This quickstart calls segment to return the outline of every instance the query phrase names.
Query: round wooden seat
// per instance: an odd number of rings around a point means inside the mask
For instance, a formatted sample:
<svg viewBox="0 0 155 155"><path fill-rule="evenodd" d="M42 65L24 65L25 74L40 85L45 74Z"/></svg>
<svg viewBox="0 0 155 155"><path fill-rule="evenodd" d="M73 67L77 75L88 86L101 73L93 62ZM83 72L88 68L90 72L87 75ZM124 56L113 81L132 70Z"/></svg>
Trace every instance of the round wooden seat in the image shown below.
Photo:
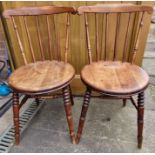
<svg viewBox="0 0 155 155"><path fill-rule="evenodd" d="M14 89L26 92L40 92L49 90L63 86L64 84L69 82L74 77L75 71L73 67L68 63L66 63L58 61L37 61L39 62L29 64L21 67L14 71L12 75L9 78L8 82L10 86Z"/></svg>
<svg viewBox="0 0 155 155"><path fill-rule="evenodd" d="M124 63L117 61L108 61L102 62L104 61L98 61L100 62L95 62L84 67L81 73L81 77L84 82L88 85L95 89L107 94L116 95L124 95L136 93L146 88L149 82L149 77L145 71L141 68L135 65L125 62Z"/></svg>

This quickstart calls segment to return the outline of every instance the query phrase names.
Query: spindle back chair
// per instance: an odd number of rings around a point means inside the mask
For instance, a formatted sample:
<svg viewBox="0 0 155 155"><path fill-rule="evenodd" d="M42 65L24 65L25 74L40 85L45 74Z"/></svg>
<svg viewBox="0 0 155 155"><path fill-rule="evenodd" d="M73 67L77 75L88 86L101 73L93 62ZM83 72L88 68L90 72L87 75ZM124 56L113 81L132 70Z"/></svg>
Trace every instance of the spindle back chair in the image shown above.
<svg viewBox="0 0 155 155"><path fill-rule="evenodd" d="M26 7L7 10L3 11L3 17L9 20L11 20L19 47L22 56L24 61L24 65L15 70L9 78L8 82L10 86L13 90L13 109L15 130L15 134L16 144L19 144L20 139L19 118L19 111L22 106L27 100L29 98L36 98L36 101L39 105L39 98L43 98L56 91L62 90L64 101L65 110L71 138L72 143L75 143L75 138L73 126L73 121L71 111L71 102L73 105L73 101L70 87L70 83L73 78L75 74L75 70L68 62L68 56L69 46L70 38L69 40L70 28L70 15L76 12L73 7L44 6L39 7ZM66 27L65 48L61 53L60 49L61 49L59 39L59 31L56 27L55 19L58 14L60 15L65 14L66 19L66 23L60 23ZM18 19L24 23L23 31L27 34L27 40L29 47L30 51L24 48L26 38L22 38L22 34L20 32L21 27L17 24ZM32 62L28 62L26 53L30 52L32 58ZM25 96L19 105L19 93L25 94ZM46 29L46 33L43 34L41 27L45 27L43 28ZM29 20L33 20L33 25L30 26ZM45 18L44 22L40 22L40 18ZM62 58L61 54L64 53L64 61ZM36 42L38 42L38 46L34 46ZM40 51L40 57L38 57ZM54 95L50 97L55 97ZM46 39L45 41L42 39Z"/></svg>
<svg viewBox="0 0 155 155"><path fill-rule="evenodd" d="M56 29L56 19L55 19L57 14L61 14L65 13L67 14L66 19L66 29L65 58L65 62L67 62L67 56L69 48L69 35L70 19L70 15L71 13L75 13L75 9L71 7L67 7L47 6L43 6L41 7L26 7L9 10L4 11L3 13L3 17L7 19L11 19L12 23L20 50L22 56L24 61L24 64L28 64L28 61L26 57L26 49L24 49L22 35L20 35L20 25L16 25L19 23L18 20L22 20L24 26L23 31L25 30L25 32L27 36L28 43L30 48L30 52L34 63L36 60L33 44L33 37L31 33L33 33L33 31L31 31L32 27L35 29L36 33L32 34L36 36L39 43L39 49L42 61L45 60L46 55L44 54L48 53L48 59L52 59L61 60L60 41L59 34L61 31L60 29ZM45 34L41 36L41 24L46 27L48 34L47 32L48 40L47 45L43 45L43 38ZM41 16L45 18L44 23L40 23L39 18L40 20ZM43 51L45 50L45 46L49 47L47 52ZM28 19L32 21L33 20L33 24L29 23ZM27 17L34 17L32 20ZM14 18L19 18L20 16L20 18L21 19L16 19ZM52 44L53 41L56 44ZM16 21L16 20L17 20L17 24ZM57 46L55 47L52 46ZM54 56L55 53L55 58Z"/></svg>
<svg viewBox="0 0 155 155"><path fill-rule="evenodd" d="M99 4L95 6L82 6L78 8L78 13L79 15L83 14L84 16L87 44L89 63L93 63L91 62L96 61L105 60L103 61L111 60L115 61L116 60L120 60L124 62L130 62L134 63L136 55L136 51L138 51L139 44L142 29L144 26L145 15L148 14L146 13L151 14L152 10L151 6L145 6L129 4L107 4L105 5ZM89 26L89 20L91 25L92 21L96 24L92 25L95 26L94 30L95 30L93 34L95 38L92 42L92 39L90 37ZM112 55L110 58L108 58L109 48L107 41L109 39L113 40L112 45L113 43L113 47L111 51L113 50ZM124 44L122 46L122 54L121 58L117 58L118 50L120 54L119 47L119 42L122 37L125 41L120 43ZM134 41L132 49L129 49L131 44L130 42L133 41L133 37L131 41L131 36L134 30L136 31L136 34L134 38ZM111 30L116 34L112 36L108 36L108 31L109 31ZM137 22L137 26L133 24L133 19L136 18ZM94 49L92 49L91 42L93 46L93 41L97 44L96 45ZM131 51L131 57L130 59L130 55L126 55L128 51L127 50ZM112 20L113 18L113 25L110 25L109 21ZM122 25L127 27L123 28L121 27ZM89 15L89 13L91 17L88 19ZM122 19L126 18L126 20ZM95 58L92 57L94 56Z"/></svg>
<svg viewBox="0 0 155 155"><path fill-rule="evenodd" d="M101 4L93 6L80 6L78 9L78 15L84 14L84 18L86 37L86 41L88 52L88 56L89 64L84 67L81 72L81 78L87 88L85 93L83 105L76 139L77 143L79 142L82 132L86 115L88 108L92 91L96 91L103 96L106 97L110 96L110 97L118 99L123 99L124 107L127 99L130 99L133 104L136 108L138 113L138 120L137 118L138 126L138 147L141 148L142 144L143 121L144 101L144 91L147 87L149 82L149 78L147 74L144 70L134 64L142 35L141 33L145 23L144 20L147 14L151 14L153 10L151 6L145 6L129 4L106 4L104 5ZM91 39L90 37L89 24L89 20L91 24L94 19L95 30L94 34L91 32ZM135 102L132 96L138 93L138 103ZM114 16L112 25L109 24L109 19ZM113 36L109 36L108 34L111 29L114 34ZM137 23L133 23L133 18L136 18ZM126 23L122 23L122 18L125 19ZM94 17L89 19L89 14L90 14ZM94 41L97 44L94 48ZM122 53L122 55L118 55L118 53ZM108 40L111 40L109 45ZM92 33L94 36L94 38L92 37ZM109 57L109 53L111 54ZM113 27L113 29L110 28Z"/></svg>

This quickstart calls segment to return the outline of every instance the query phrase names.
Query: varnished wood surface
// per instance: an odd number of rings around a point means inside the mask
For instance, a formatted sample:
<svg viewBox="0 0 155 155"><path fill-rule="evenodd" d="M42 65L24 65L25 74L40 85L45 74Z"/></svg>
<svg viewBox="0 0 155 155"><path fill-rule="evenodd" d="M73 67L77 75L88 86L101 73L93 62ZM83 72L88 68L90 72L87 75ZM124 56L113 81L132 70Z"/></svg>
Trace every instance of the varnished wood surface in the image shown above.
<svg viewBox="0 0 155 155"><path fill-rule="evenodd" d="M8 81L9 85L16 90L22 91L27 92L25 91L31 92L35 92L48 90L56 88L61 86L68 82L70 82L74 76L75 72L74 68L68 63L61 62L55 61L42 61L44 62L39 61L39 62L29 64L21 67L14 71L12 75L10 77Z"/></svg>
<svg viewBox="0 0 155 155"><path fill-rule="evenodd" d="M143 134L143 116L144 118L143 97L144 91L148 85L149 81L149 78L146 72L141 68L135 65L134 64L139 54L138 51L140 51L140 45L142 45L142 32L145 27L145 19L147 13L152 14L152 7L148 6L138 6L122 4L120 5L115 4L111 5L82 6L78 8L78 14L84 14L86 39L87 45L89 64L84 67L81 72L81 78L87 88L85 94L78 129L76 138L76 142L79 143L82 133L90 100L92 90L99 93L103 95L110 96L111 98L120 96L123 100L123 104L125 107L126 101L125 96L129 96L138 113L138 148L141 148L142 144ZM88 22L88 16L92 13L95 17L94 19L95 23L95 35L93 32L93 37L96 41L92 42L91 37L90 25L93 20L93 18L89 18L92 20ZM116 28L110 31L111 23L109 25L109 18L115 14L115 17L111 26ZM131 95L135 95L138 94L138 102L136 105ZM130 41L133 44L129 46L129 31L133 34ZM120 48L123 45L122 57L119 61L118 54L120 57ZM101 22L98 18L100 14L104 15L104 20ZM105 23L104 30L102 28L99 32L98 25L104 25L101 23ZM121 23L121 18L127 19L126 26L123 26L126 22ZM103 58L99 58L100 55L99 50L101 46L101 52L104 56ZM99 41L99 35L103 33L104 32L104 37L101 36L101 44ZM131 28L132 21L131 18L134 13L134 22ZM108 47L108 42L114 45L113 48ZM96 50L93 49L94 43L96 42ZM109 55L111 55L113 59L109 59ZM96 51L96 60L94 56L95 51ZM104 49L102 43L104 40ZM122 41L119 40L120 35ZM122 26L125 28L127 29L122 29Z"/></svg>
<svg viewBox="0 0 155 155"><path fill-rule="evenodd" d="M104 60L118 60L118 55L120 51L118 47L120 47L119 43L120 45L119 37L124 38L124 41L120 44L123 45L123 51L121 60L123 61L135 63L135 60L137 56L137 52L139 48L140 44L140 39L142 31L144 27L144 18L146 14L146 13L151 14L153 11L153 7L149 6L143 6L128 4L110 4L112 5L107 4L103 5L99 4L98 5L90 6L82 6L77 9L77 13L79 14L83 14L84 13L85 26L86 38L88 53L89 63L92 63L92 61ZM115 24L115 30L112 32L115 33L115 37L113 38L110 37L110 41L114 43L114 45L111 53L109 54L113 57L112 58L108 58L109 53L109 49L107 47L109 32L109 27L112 27L109 24L108 18L109 18L115 14L116 18L116 19L113 24L114 26ZM91 22L89 21L88 20L88 14L90 13L94 14L95 18L95 32L94 37L95 35L96 49L96 60L93 58L94 56L92 48L93 46L93 42L91 42L90 35L90 26ZM129 34L129 30L132 30L130 32L134 31L134 29L137 29L137 33L134 39L132 48L131 48L128 43L130 35L132 34ZM138 25L133 27L132 29L131 28L131 17L133 14L136 18L137 16ZM127 21L126 30L121 31L121 27L123 23L121 21L123 16L126 16ZM102 28L100 30L99 27L99 21L98 19L99 15L106 18L105 19L101 24L100 24ZM103 31L103 23L105 23L105 30L103 35ZM128 51L128 50L131 51L131 55L127 55ZM94 18L91 18L92 21L94 21ZM103 48L103 41L104 43L104 51ZM104 20L101 17L100 20ZM100 43L100 39L101 37L101 41ZM102 59L102 55L104 55L103 57ZM99 35L102 34L101 36Z"/></svg>
<svg viewBox="0 0 155 155"><path fill-rule="evenodd" d="M137 112L138 116L137 118L138 132L137 136L138 144L138 148L142 148L143 137L143 133L144 119L144 92L140 92L142 93L139 93L138 98L138 108Z"/></svg>
<svg viewBox="0 0 155 155"><path fill-rule="evenodd" d="M149 80L149 78L146 72L141 68L135 65L133 65L129 63L124 63L117 61L113 61L115 62L109 61L106 62L102 61L98 61L100 62L95 62L89 65L87 65L82 69L81 73L81 77L82 79L87 85L92 87L107 94L111 94L115 95L120 94L124 95L129 94L135 93L142 90L146 87L147 87Z"/></svg>
<svg viewBox="0 0 155 155"><path fill-rule="evenodd" d="M69 44L71 45L69 49L68 60L74 67L77 75L71 84L74 93L83 93L85 88L79 77L80 72L84 65L88 63L88 57L86 51L85 31L84 24L83 16L71 15L70 26L71 24L71 29L70 34L71 38ZM23 1L11 1L9 2L3 1L0 9L4 11L9 9L13 9L21 7L38 7L43 6L54 5L58 6L71 7L89 6L99 4L110 4L115 3L119 4L121 3L125 4L130 2L120 1L115 2L107 1L61 1L33 1L29 2ZM105 20L105 16L97 15L98 22L99 38L99 54L102 48L103 54L105 50L107 59L112 61L113 57L113 51L115 40L114 42L115 34L115 23L117 16L115 15L108 16L107 21L107 26L108 34L106 40L106 49L105 46L105 36L101 37L105 30L106 24ZM8 40L10 47L9 51L14 63L14 67L17 68L24 64L24 63L13 28L12 24L9 20L3 19L8 38ZM140 38L140 43L135 62L137 65L141 65L146 41L150 23L151 15L146 13L144 20L144 24L141 37ZM64 54L65 42L66 30L63 25L66 24L67 19L67 15L63 14L63 15L57 14L59 15L55 15L56 30L63 32L59 35L59 43L61 51L61 59L65 60L64 59L65 55ZM126 15L121 17L120 24L121 26L119 31L117 40L119 44L116 51L117 52L116 59L121 61L124 49L123 45L125 41L125 32L127 28L128 22L128 16ZM18 19L14 18L19 29L19 34L24 42L24 49L26 58L29 62L33 62L33 59L26 31L24 27L24 22L22 18ZM32 47L34 50L34 55L37 61L42 59L40 55L39 50L34 49L40 49L39 45L36 40L37 40L36 32L33 25L34 25L33 18L27 16L27 25L30 26L29 33L33 43ZM132 15L131 15L129 28L127 40L125 58L125 60L129 54L130 57L132 52L130 49L133 45L132 41L135 36L137 31L135 30L132 31L132 27L137 25L138 23L137 19ZM45 54L47 59L51 59L47 49L49 45L48 40L48 35L47 26L42 26L46 21L46 19L41 17L39 21L41 24L41 38L43 41ZM94 60L96 55L95 52L96 46L94 34L95 24L92 19L94 19L94 15L90 13L88 16L89 28L91 42L93 43L92 48L93 56ZM51 34L51 40L54 36L53 29L53 25L54 21L53 18L49 17L49 21ZM141 2L133 1L129 3L142 5L144 2L146 6L150 1ZM102 22L103 24L103 29L101 32ZM103 37L103 42L101 46L101 40ZM53 52L53 43L51 46Z"/></svg>
<svg viewBox="0 0 155 155"><path fill-rule="evenodd" d="M146 11L151 14L153 11L153 7L149 6L142 5L144 6L139 5L135 5L128 3L130 4L107 4L103 5L101 4L93 6L80 6L78 9L78 13L81 14L85 12L86 13L90 13L94 12L99 13L123 13L128 12L126 13L133 12L141 12Z"/></svg>
<svg viewBox="0 0 155 155"><path fill-rule="evenodd" d="M12 16L28 16L43 15L47 15L54 14L70 12L71 13L76 13L76 10L72 7L65 7L61 6L63 7L58 6L60 7L54 6L43 6L39 7L25 7L13 9L7 10L3 12L3 17L8 18L10 18Z"/></svg>
<svg viewBox="0 0 155 155"><path fill-rule="evenodd" d="M75 136L74 132L72 115L71 110L71 103L73 106L72 91L71 93L70 83L73 78L75 74L74 68L68 62L69 43L70 21L70 15L68 14L75 12L74 7L66 7L46 6L41 7L27 7L15 9L8 10L3 12L3 17L7 18L12 17L8 21L12 22L12 24L17 41L20 51L22 57L25 65L15 70L9 78L8 81L9 86L13 89L13 107L15 134L15 139L16 145L20 143L19 113L20 108L25 104L28 98L32 97L36 99L36 103L39 104L38 96L46 95L50 95L49 93L62 90L62 92L64 99L64 106L65 110L72 143L75 143ZM57 25L55 21L59 17L54 15L58 14L67 13L67 22L60 25L64 28L66 27L66 37L64 37L65 43L65 47L61 53L59 37L60 33L60 28L56 29ZM25 38L20 33L20 29L24 29L25 29L27 39L30 50L24 50ZM31 17L31 20L33 16L33 27L36 31L35 35L30 32L31 27L28 22ZM33 62L29 62L26 55L27 51L31 54ZM22 100L20 104L18 93L22 93L26 95ZM35 55L34 51L39 51L40 48L40 52L41 60L36 60L38 55ZM42 27L46 27L48 35L47 35L42 31ZM17 19L22 21L24 24L21 26L18 25ZM37 41L39 45L39 48L33 48ZM65 55L64 62L61 58L61 54ZM46 46L44 43L43 38L45 35L46 39ZM44 18L44 22L39 21ZM50 60L46 56L47 52ZM51 58L53 54L55 57ZM53 50L52 48L53 44Z"/></svg>
<svg viewBox="0 0 155 155"><path fill-rule="evenodd" d="M43 6L41 7L23 7L14 9L6 10L3 13L3 17L6 18L11 18L14 30L20 50L21 54L23 58L25 66L28 62L26 55L26 51L24 49L24 44L25 44L22 37L19 32L20 32L20 28L18 25L16 20L21 18L23 20L24 24L25 25L23 25L26 30L27 37L33 62L37 61L36 60L36 59L33 46L34 44L32 40L33 40L30 34L30 29L32 29L32 24L31 27L28 23L28 19L29 15L32 19L33 17L33 22L35 22L35 24L33 24L33 28L38 32L32 37L37 37L37 39L39 43L41 59L43 61L48 58L46 58L46 52L50 58L50 60L52 59L52 55L56 55L54 56L58 57L53 59L60 60L61 60L61 53L59 36L60 34L60 30L56 29L56 24L55 22L56 18L55 14L61 14L66 13L67 15L67 19L66 24L63 25L66 26L66 31L65 52L65 60L63 61L67 62L68 60L69 45L70 39L70 13L71 13L75 14L77 10L72 7L68 7L48 6ZM47 28L48 36L48 41L45 42L48 43L48 50L47 48L45 52L45 43L42 38L43 36L41 31L42 31L41 25L42 25ZM42 23L41 23L39 19L43 16L45 20L46 18L46 22ZM51 19L53 22L52 26L51 24ZM54 50L57 49L57 51ZM52 30L52 35L51 33Z"/></svg>

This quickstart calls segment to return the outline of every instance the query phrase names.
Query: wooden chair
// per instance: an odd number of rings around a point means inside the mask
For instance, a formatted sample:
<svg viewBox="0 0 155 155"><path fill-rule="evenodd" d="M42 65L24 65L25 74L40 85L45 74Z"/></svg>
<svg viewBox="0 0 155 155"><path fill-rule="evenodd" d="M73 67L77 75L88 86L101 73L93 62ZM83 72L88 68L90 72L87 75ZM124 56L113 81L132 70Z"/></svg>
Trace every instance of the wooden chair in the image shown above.
<svg viewBox="0 0 155 155"><path fill-rule="evenodd" d="M88 52L89 64L84 66L81 72L81 78L83 82L87 88L84 96L84 100L80 118L79 123L78 131L77 133L76 142L79 143L81 136L91 96L93 91L98 92L101 96L105 97L109 97L119 99L123 99L124 107L127 99L130 99L137 111L138 117L137 121L138 125L138 148L141 148L142 144L143 121L144 107L144 91L147 87L149 83L149 77L143 69L138 66L134 64L136 58L136 54L138 50L140 42L141 33L144 26L144 19L147 13L151 14L153 10L151 6L144 6L128 4L108 4L106 5L86 6L82 6L78 8L78 14L84 14L85 27L86 35L86 39ZM115 31L114 37L109 36L110 30L109 30L111 26L108 19L115 16L115 21L113 17L113 25L111 25L115 27ZM91 32L91 37L90 39L89 26L89 20L92 24L92 19L95 24L94 33ZM107 42L109 38L110 44L114 43L113 50L113 54L108 57L109 51L112 51L108 46L109 45ZM138 22L136 28L132 27L131 24L134 17ZM121 24L122 18L126 20L126 26L121 31ZM131 29L135 30L136 29L136 33L135 37L129 40L131 34ZM120 52L119 45L121 44L123 48L121 57L117 55L118 51ZM95 48L96 52L92 51L91 44L92 43L96 42ZM137 103L133 100L133 95L138 95L138 99ZM94 34L94 39L92 42L92 34ZM134 41L132 46L130 46L131 42L129 41ZM92 18L88 18L90 13ZM99 32L99 26L101 26L101 30ZM124 38L124 41L120 38Z"/></svg>
<svg viewBox="0 0 155 155"><path fill-rule="evenodd" d="M63 96L64 100L64 105L72 143L75 143L75 136L73 126L73 122L71 110L71 103L73 104L72 96L70 86L71 81L74 77L75 71L71 64L69 64L67 60L68 58L69 43L70 23L70 14L75 13L75 9L71 7L46 6L40 7L28 7L18 8L10 10L3 11L3 17L11 21L14 29L17 41L25 64L14 71L8 80L9 85L13 90L13 111L15 130L15 136L16 144L19 144L20 140L19 114L20 109L25 102L26 102L28 98L36 98L37 103L39 103L39 97L46 97L50 94L58 90L62 91ZM66 37L64 53L64 62L62 59L58 35L56 35L60 32L56 32L55 20L57 15L55 14L61 14L66 13L65 19L66 17ZM18 19L22 20L26 32L32 58L32 62L28 63L24 49L24 40L20 34L19 31L21 28L17 23ZM33 18L35 33L38 39L34 40L35 36L31 34L30 27L28 22L28 18ZM48 41L46 41L47 45L43 44L43 36L41 36L41 26L44 26L48 33L47 38ZM19 93L26 95L19 104ZM41 55L41 60L37 60L38 56L34 54L36 50ZM33 44L35 41L39 43L39 48L34 48ZM54 17L54 26L53 29L50 23ZM45 18L45 23L40 22L40 18ZM49 47L47 51L45 51L45 47ZM51 38L54 36L50 34L55 34L55 38ZM46 56L48 55L48 61Z"/></svg>

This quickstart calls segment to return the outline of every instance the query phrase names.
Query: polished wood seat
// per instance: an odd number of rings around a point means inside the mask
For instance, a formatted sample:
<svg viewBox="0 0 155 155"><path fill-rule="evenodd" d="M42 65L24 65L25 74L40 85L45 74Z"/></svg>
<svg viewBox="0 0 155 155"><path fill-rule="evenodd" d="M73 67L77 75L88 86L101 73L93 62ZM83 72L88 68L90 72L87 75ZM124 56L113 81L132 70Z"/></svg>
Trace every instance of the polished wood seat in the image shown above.
<svg viewBox="0 0 155 155"><path fill-rule="evenodd" d="M9 85L15 89L18 90L26 92L36 92L41 91L41 92L49 90L60 87L66 83L66 84L71 81L74 76L75 72L74 68L68 63L67 63L60 61L37 61L39 62L32 63L21 67L14 71L12 75L10 77L8 81Z"/></svg>
<svg viewBox="0 0 155 155"><path fill-rule="evenodd" d="M142 90L147 86L149 82L149 78L146 72L141 68L135 65L125 62L123 63L119 61L98 61L100 62L95 62L91 64L87 65L82 69L81 73L81 77L84 82L97 90L102 91L103 93L115 95L124 95L133 94Z"/></svg>

